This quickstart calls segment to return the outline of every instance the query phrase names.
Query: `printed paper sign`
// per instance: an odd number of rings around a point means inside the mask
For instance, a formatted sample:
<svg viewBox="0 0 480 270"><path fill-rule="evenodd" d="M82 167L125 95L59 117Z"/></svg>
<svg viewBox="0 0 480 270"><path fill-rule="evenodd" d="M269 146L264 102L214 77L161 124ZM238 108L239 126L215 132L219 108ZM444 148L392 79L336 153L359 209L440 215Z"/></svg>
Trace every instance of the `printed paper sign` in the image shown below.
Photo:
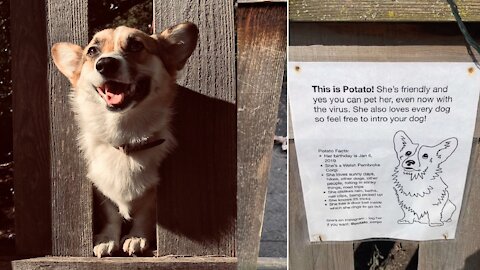
<svg viewBox="0 0 480 270"><path fill-rule="evenodd" d="M479 69L470 63L316 63L294 62L289 64L289 95L295 140L309 231L310 241L338 241L371 238L393 238L413 240L454 239L460 213L473 137L480 86Z"/></svg>

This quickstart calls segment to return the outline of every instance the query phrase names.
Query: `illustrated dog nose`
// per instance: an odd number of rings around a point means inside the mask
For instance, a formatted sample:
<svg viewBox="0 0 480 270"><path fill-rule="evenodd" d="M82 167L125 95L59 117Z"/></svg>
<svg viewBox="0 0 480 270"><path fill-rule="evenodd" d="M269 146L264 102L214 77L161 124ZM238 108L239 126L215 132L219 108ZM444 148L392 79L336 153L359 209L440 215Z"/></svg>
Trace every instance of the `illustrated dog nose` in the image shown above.
<svg viewBox="0 0 480 270"><path fill-rule="evenodd" d="M411 166L415 164L415 161L413 160L408 160L405 162L407 166Z"/></svg>
<svg viewBox="0 0 480 270"><path fill-rule="evenodd" d="M96 64L96 68L99 73L105 76L113 76L118 70L120 66L120 62L118 59L111 57L106 57L99 59Z"/></svg>

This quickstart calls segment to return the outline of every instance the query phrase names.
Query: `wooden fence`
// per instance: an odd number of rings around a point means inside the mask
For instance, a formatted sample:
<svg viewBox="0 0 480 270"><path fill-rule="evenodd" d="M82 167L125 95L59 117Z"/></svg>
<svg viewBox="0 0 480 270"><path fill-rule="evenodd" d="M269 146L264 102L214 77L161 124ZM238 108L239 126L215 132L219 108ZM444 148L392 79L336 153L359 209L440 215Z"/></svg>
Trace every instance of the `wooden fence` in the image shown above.
<svg viewBox="0 0 480 270"><path fill-rule="evenodd" d="M157 198L157 258L93 258L93 219L92 186L85 177L85 164L78 152L75 140L76 129L68 103L69 84L52 64L49 54L52 44L61 41L88 44L88 0L27 0L11 1L12 71L14 87L14 131L16 232L17 256L28 257L48 256L12 262L13 269L234 269L255 269L257 260L265 197L277 109L285 61L286 3L264 3L250 4L212 0L190 1L154 0L154 26L159 30L186 20L196 23L200 30L200 41L179 82L180 92L176 107L175 128L180 145L162 167L163 182L159 185Z"/></svg>
<svg viewBox="0 0 480 270"><path fill-rule="evenodd" d="M367 0L359 2L347 1L290 0L289 5L290 28L289 61L321 61L416 62L474 62L479 56L468 49L446 2L433 0L417 1L410 0L388 1ZM477 212L480 207L480 197L476 194L480 193L480 141L480 125L478 116L462 210L455 240L418 242L408 241L399 241L403 246L418 247L418 269L450 270L455 269L480 269L480 216ZM305 212L295 149L294 134L290 129L289 198L289 269L342 269L354 269L354 249L362 242L334 242L315 244L309 244ZM480 20L480 2L472 0L457 1L463 20L472 22L468 26L472 34L479 33L480 25L474 22Z"/></svg>

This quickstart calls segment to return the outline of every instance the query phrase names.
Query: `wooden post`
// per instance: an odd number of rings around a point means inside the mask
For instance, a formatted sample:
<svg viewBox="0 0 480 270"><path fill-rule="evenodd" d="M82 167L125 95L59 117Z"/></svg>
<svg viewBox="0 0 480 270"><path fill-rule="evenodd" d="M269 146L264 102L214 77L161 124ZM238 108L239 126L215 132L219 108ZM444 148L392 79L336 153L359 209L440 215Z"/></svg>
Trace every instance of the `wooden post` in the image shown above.
<svg viewBox="0 0 480 270"><path fill-rule="evenodd" d="M238 113L237 127L238 139L237 149L238 153L238 182L237 247L238 269L256 269L256 262L259 250L259 244L263 219L267 182L270 166L274 134L286 55L286 4L245 4L238 7L237 17L238 63L237 61Z"/></svg>
<svg viewBox="0 0 480 270"><path fill-rule="evenodd" d="M47 72L48 54L46 32L45 1L31 0L27 1L11 1L11 32L13 99L13 144L15 168L14 172L15 198L15 218L16 248L17 254L39 256L51 253L51 218L50 141L49 94Z"/></svg>
<svg viewBox="0 0 480 270"><path fill-rule="evenodd" d="M43 255L48 254L66 256L90 256L92 252L92 226L91 185L85 178L84 160L80 157L76 141L77 134L68 100L70 88L68 81L54 67L50 57L50 49L53 42L66 41L84 45L87 41L87 0L70 0L64 1L48 0L46 1L12 1L12 32L14 96L14 137L15 171L17 248L20 254Z"/></svg>

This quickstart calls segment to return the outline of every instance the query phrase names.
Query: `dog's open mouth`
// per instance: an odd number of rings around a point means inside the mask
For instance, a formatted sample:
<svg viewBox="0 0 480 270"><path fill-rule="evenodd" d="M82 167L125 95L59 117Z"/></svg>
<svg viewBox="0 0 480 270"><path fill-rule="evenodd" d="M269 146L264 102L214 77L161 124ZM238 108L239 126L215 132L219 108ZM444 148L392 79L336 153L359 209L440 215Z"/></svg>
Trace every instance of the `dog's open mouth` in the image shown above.
<svg viewBox="0 0 480 270"><path fill-rule="evenodd" d="M134 83L127 84L115 81L108 81L101 85L96 88L97 92L102 98L105 102L108 110L113 111L120 111L128 107L132 102L136 101L137 103L144 99L148 94L150 90L150 78L145 77Z"/></svg>

